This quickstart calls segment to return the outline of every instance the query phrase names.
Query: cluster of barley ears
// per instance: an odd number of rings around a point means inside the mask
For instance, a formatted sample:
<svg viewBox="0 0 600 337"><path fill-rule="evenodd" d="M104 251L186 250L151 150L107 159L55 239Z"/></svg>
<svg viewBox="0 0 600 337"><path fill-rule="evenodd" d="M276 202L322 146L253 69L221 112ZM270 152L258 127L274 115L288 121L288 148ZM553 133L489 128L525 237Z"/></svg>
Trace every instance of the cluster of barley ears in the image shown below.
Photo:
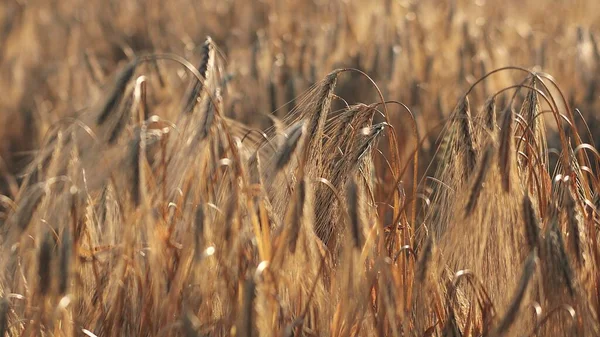
<svg viewBox="0 0 600 337"><path fill-rule="evenodd" d="M38 133L33 153L23 152L12 129L1 130L9 145L2 146L0 249L0 336L135 336L592 336L600 334L598 223L598 152L594 146L597 71L600 59L592 27L578 27L562 44L576 46L576 54L561 54L555 40L538 39L531 28L517 27L528 43L497 29L498 18L477 21L481 10L452 2L442 14L428 16L432 3L348 3L297 5L265 1L253 8L247 2L205 7L204 14L252 29L262 22L241 20L251 14L275 13L247 49L229 42L224 22L190 20L190 26L217 33L201 41L175 19L172 28L156 29L174 14L158 5L127 8L145 19L135 20L113 3L115 27L127 27L124 37L107 25L78 25L81 13L34 2L23 7L1 7L7 24L0 33L0 41L53 58L57 47L41 48L45 22L54 15L58 23L49 31L67 37L65 46L77 51L69 62L57 62L53 73L34 59L21 58L13 46L0 55L10 83L3 117ZM294 11L311 13L314 21L332 25L303 44L289 38L301 28L307 36L315 32L299 24ZM182 53L140 53L140 49L165 50L175 31L186 44ZM504 66L511 63L537 64L564 76L559 81L537 68ZM110 37L108 46L90 47L82 36ZM247 68L226 61L225 54L245 56ZM362 28L371 27L384 37L369 39ZM582 14L566 5L564 14L572 18ZM39 43L14 42L17 37L33 37ZM39 84L44 75L57 83ZM515 14L491 5L487 10ZM394 15L405 19L390 27ZM535 10L526 6L535 22ZM389 20L376 20L383 12Z"/></svg>

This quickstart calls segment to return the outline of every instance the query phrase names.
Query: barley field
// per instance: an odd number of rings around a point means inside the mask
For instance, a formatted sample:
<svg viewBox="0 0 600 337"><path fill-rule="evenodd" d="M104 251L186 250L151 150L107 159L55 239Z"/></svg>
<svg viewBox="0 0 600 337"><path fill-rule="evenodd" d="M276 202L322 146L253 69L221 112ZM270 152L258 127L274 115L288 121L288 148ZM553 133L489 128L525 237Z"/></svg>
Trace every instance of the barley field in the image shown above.
<svg viewBox="0 0 600 337"><path fill-rule="evenodd" d="M594 141L600 134L600 2L593 0L331 0L1 0L0 13L0 336L332 336L496 337L505 336L600 336L600 154Z"/></svg>

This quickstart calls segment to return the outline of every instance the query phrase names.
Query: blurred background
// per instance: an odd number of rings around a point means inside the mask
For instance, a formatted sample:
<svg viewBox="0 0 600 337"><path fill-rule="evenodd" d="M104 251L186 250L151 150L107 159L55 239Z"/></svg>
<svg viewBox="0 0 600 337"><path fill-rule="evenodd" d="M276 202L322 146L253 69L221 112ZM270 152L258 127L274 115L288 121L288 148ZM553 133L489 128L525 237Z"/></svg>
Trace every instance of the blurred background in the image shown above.
<svg viewBox="0 0 600 337"><path fill-rule="evenodd" d="M552 74L572 108L579 108L593 134L598 132L598 90L600 54L597 44L600 32L600 1L519 0L438 1L349 0L341 1L232 0L210 1L175 0L2 0L0 4L0 166L3 186L18 183L18 174L34 154L49 127L66 117L73 116L94 106L111 86L116 71L136 55L171 51L198 65L202 44L208 35L216 42L224 65L224 75L228 82L224 99L226 115L253 126L268 126L268 113L283 117L296 105L294 100L330 71L340 67L353 67L364 71L374 79L386 99L400 101L409 106L417 120L420 136L426 139L422 147L425 166L431 156L442 125L461 95L482 75L496 68L512 65ZM175 65L157 63L143 71L152 77L148 89L152 113L167 118L175 116L190 77ZM341 99L336 104L359 102L371 103L379 100L373 85L365 78L351 72L340 77L336 93ZM478 109L485 99L501 88L522 82L527 74L517 71L502 71L477 86L471 97L471 104ZM410 121L397 105L389 106L404 156L409 156L414 143Z"/></svg>

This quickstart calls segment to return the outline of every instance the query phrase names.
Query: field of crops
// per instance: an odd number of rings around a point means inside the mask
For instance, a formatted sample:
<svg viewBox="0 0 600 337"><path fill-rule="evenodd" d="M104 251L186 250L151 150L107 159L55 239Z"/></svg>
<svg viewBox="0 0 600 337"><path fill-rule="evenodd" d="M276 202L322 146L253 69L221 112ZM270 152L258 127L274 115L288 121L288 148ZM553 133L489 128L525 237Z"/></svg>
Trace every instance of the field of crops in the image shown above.
<svg viewBox="0 0 600 337"><path fill-rule="evenodd" d="M600 157L595 141L600 135L600 2L592 0L450 0L215 0L2 0L0 10L0 336L394 336L486 336L600 336Z"/></svg>

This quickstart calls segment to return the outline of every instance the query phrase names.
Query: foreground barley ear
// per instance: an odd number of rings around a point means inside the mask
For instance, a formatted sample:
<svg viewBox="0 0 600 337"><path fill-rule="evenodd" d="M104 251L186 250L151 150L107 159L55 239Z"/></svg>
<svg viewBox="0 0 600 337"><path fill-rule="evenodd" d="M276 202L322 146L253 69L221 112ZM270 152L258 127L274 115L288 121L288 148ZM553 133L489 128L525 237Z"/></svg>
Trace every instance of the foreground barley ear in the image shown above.
<svg viewBox="0 0 600 337"><path fill-rule="evenodd" d="M328 114L330 109L334 91L337 81L338 76L341 70L335 70L327 75L320 85L316 99L317 104L316 109L312 115L308 120L306 133L309 137L308 144L305 145L303 151L306 159L315 157L316 161L315 165L318 168L321 164L321 151L323 134Z"/></svg>
<svg viewBox="0 0 600 337"><path fill-rule="evenodd" d="M539 247L540 231L538 222L536 214L531 201L530 197L526 194L523 198L522 206L522 210L525 227L526 239L529 249L533 250L537 247Z"/></svg>
<svg viewBox="0 0 600 337"><path fill-rule="evenodd" d="M211 37L207 37L202 47L201 60L198 67L198 71L205 81L208 79L208 75L215 63L215 48ZM185 95L183 113L187 114L191 114L196 106L199 96L204 88L202 83L197 79L194 79Z"/></svg>
<svg viewBox="0 0 600 337"><path fill-rule="evenodd" d="M350 179L348 182L347 191L346 195L347 201L348 212L350 220L350 228L354 247L360 250L363 245L364 239L363 226L361 218L361 209L360 190L355 179Z"/></svg>
<svg viewBox="0 0 600 337"><path fill-rule="evenodd" d="M302 140L305 133L305 121L301 119L301 121L293 125L287 130L286 134L288 135L287 138L280 147L277 154L276 161L276 170L279 171L286 167Z"/></svg>
<svg viewBox="0 0 600 337"><path fill-rule="evenodd" d="M133 76L139 61L134 60L125 66L125 67L118 75L108 96L101 109L96 121L97 125L102 125L106 120L109 116L112 111L117 107L123 96L125 92L126 86Z"/></svg>
<svg viewBox="0 0 600 337"><path fill-rule="evenodd" d="M474 169L476 164L476 160L475 143L470 108L470 104L468 99L465 95L459 102L456 108L456 115L460 123L460 129L461 141L460 143L465 145L465 163L467 170L467 175L470 175Z"/></svg>
<svg viewBox="0 0 600 337"><path fill-rule="evenodd" d="M496 102L496 96L492 96L488 98L484 104L482 113L485 123L486 128L493 133L498 127L497 123Z"/></svg>
<svg viewBox="0 0 600 337"><path fill-rule="evenodd" d="M473 184L467 205L465 209L465 215L466 217L470 216L476 207L480 195L484 184L487 173L490 168L491 159L493 155L494 149L493 144L489 143L486 148L482 158L481 157L479 168Z"/></svg>
<svg viewBox="0 0 600 337"><path fill-rule="evenodd" d="M511 174L514 148L513 131L513 115L511 110L508 107L504 112L504 116L501 128L500 139L500 146L498 158L498 165L500 169L502 187L505 193L509 192L511 185Z"/></svg>
<svg viewBox="0 0 600 337"><path fill-rule="evenodd" d="M535 271L537 262L537 250L532 250L524 264L523 271L516 291L504 317L500 321L495 331L491 336L503 336L514 323L520 310L521 305L525 297L526 291L530 281Z"/></svg>
<svg viewBox="0 0 600 337"><path fill-rule="evenodd" d="M54 243L53 242L52 233L49 231L45 233L45 234L42 240L39 252L38 259L38 269L39 289L40 293L44 296L48 295L50 289L51 283L51 274L52 270L51 266L52 260L52 252Z"/></svg>

